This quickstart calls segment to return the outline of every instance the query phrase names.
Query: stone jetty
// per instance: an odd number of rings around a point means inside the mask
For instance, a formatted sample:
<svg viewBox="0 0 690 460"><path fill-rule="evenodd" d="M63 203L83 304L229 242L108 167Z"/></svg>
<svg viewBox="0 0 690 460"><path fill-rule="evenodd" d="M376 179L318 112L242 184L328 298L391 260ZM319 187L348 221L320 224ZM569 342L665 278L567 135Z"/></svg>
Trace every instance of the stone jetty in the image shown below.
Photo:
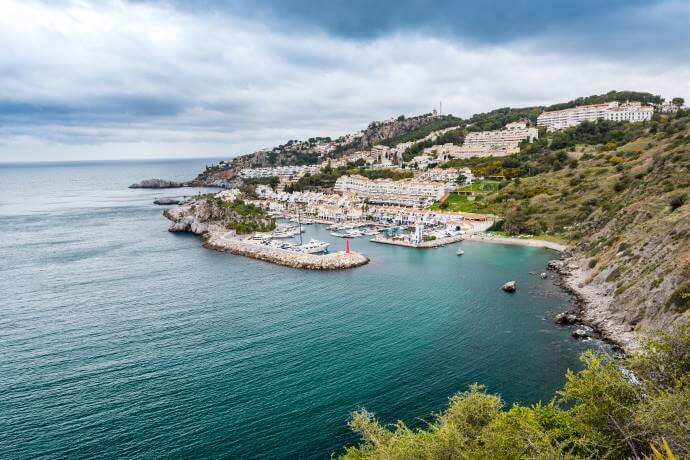
<svg viewBox="0 0 690 460"><path fill-rule="evenodd" d="M270 247L252 242L242 237L233 236L226 233L209 232L206 237L204 244L207 248L262 260L289 267L314 270L338 270L352 268L367 264L370 261L368 257L356 252L346 253L344 251L322 255L309 254L300 252Z"/></svg>

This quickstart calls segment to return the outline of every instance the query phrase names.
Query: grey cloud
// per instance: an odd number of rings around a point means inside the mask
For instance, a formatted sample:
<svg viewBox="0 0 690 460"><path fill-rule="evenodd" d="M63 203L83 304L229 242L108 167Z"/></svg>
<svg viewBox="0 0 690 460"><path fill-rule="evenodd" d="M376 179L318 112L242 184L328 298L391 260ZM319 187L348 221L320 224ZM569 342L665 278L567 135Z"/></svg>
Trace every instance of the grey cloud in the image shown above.
<svg viewBox="0 0 690 460"><path fill-rule="evenodd" d="M187 149L190 154L239 154L294 138L341 134L365 127L369 121L403 113L408 115L428 111L442 98L446 112L468 115L497 107L551 103L611 89L640 89L669 96L690 94L690 65L681 59L662 65L640 62L631 67L628 60L554 49L540 40L525 39L498 44L485 44L418 33L393 33L373 39L353 40L336 37L317 30L299 34L270 27L267 23L215 13L179 10L167 4L114 1L94 3L64 1L60 4L9 0L0 19L0 48L13 51L0 54L0 97L0 161L28 152L38 157L73 151L84 155L83 145L90 145L89 155L114 155L114 145L128 145L124 155L163 156L162 146L168 145L172 153Z"/></svg>

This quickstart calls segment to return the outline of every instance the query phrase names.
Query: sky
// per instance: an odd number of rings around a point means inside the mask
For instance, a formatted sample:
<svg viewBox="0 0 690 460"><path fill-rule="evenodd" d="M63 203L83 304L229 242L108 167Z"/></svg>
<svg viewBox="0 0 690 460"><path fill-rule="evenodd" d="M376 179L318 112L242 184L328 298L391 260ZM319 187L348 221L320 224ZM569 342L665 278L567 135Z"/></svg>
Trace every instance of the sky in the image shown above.
<svg viewBox="0 0 690 460"><path fill-rule="evenodd" d="M690 1L580 0L576 2L537 0L432 1L414 0L248 0L244 1L178 0L0 0L0 162L211 157L231 157L296 139L328 135L333 137L363 129L370 121L428 112L442 101L444 112L463 117L497 108L550 104L617 89L647 91L669 98L679 96L690 101Z"/></svg>

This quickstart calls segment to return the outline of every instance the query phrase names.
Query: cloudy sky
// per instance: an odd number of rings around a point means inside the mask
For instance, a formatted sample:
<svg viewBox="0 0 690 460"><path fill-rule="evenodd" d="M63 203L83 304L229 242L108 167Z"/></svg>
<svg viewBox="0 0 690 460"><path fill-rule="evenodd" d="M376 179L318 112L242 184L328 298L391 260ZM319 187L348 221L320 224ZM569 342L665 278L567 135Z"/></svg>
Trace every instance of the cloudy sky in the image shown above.
<svg viewBox="0 0 690 460"><path fill-rule="evenodd" d="M631 89L690 99L690 1L582 0L571 2L548 0L491 0L464 2L457 0L313 0L180 1L131 0L0 0L0 162L61 160L233 156L298 138L342 134L362 129L370 120L427 112L442 99L444 112L465 116L499 107L547 104L614 89Z"/></svg>

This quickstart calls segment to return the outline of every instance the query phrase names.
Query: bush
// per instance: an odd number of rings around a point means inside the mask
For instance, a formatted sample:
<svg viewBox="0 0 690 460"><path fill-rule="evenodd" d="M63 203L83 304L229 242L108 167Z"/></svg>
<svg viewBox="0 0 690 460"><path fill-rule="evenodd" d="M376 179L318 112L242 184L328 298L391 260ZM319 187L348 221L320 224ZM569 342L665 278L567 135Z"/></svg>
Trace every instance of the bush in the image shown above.
<svg viewBox="0 0 690 460"><path fill-rule="evenodd" d="M674 196L670 201L671 212L675 211L677 209L685 204L687 200L687 194L679 194L681 195Z"/></svg>
<svg viewBox="0 0 690 460"><path fill-rule="evenodd" d="M580 356L585 368L577 373L569 371L563 388L551 402L525 406L517 404L507 408L499 396L486 393L484 387L476 384L450 398L447 410L437 414L425 428L412 430L400 420L390 428L380 423L371 413L364 410L354 412L348 426L362 437L360 446L347 448L344 459L455 459L494 458L498 459L549 458L583 459L588 458L640 458L651 454L652 446L666 445L679 459L690 456L690 430L686 417L690 410L690 324L676 325L671 332L661 333L643 343L641 350L620 363L590 351Z"/></svg>

